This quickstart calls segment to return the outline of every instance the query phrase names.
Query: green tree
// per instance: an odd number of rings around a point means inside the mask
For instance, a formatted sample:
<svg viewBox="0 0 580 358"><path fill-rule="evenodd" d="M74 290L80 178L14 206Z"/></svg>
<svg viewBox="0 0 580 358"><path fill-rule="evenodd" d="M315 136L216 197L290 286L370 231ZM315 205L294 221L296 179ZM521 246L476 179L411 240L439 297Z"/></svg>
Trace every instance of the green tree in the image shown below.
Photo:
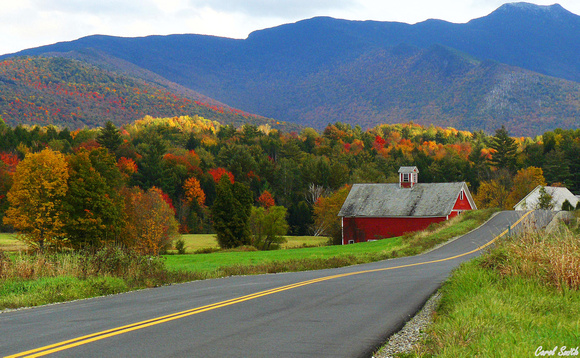
<svg viewBox="0 0 580 358"><path fill-rule="evenodd" d="M260 207L252 207L249 223L252 234L252 245L261 250L270 250L280 248L280 244L284 243L286 240L283 236L287 234L289 226L286 220L287 212L286 208L279 206L272 206L267 209Z"/></svg>
<svg viewBox="0 0 580 358"><path fill-rule="evenodd" d="M107 121L104 128L102 128L97 136L96 141L102 146L108 149L111 153L115 153L115 152L123 142L121 135L119 131L116 127L111 121Z"/></svg>
<svg viewBox="0 0 580 358"><path fill-rule="evenodd" d="M511 171L515 168L516 160L517 145L514 139L510 137L506 128L503 126L497 130L490 144L490 148L494 150L494 152L489 162L490 165L498 169L504 168Z"/></svg>
<svg viewBox="0 0 580 358"><path fill-rule="evenodd" d="M64 233L63 228L65 224L64 220L66 216L62 204L68 189L67 181L69 176L67 163L63 154L46 149L40 152L27 155L17 166L13 179L13 184L7 196L10 206L3 220L5 224L13 226L20 236L29 246L38 248L42 251L47 244L53 247L62 246Z"/></svg>
<svg viewBox="0 0 580 358"><path fill-rule="evenodd" d="M76 248L101 246L105 243L115 241L123 223L122 215L123 201L118 191L121 184L121 176L114 157L103 148L90 151L82 150L69 158L69 189L64 200L64 207L67 213L67 220L64 228L67 238L72 246Z"/></svg>
<svg viewBox="0 0 580 358"><path fill-rule="evenodd" d="M540 196L539 194L538 202L536 206L536 209L545 210L552 210L554 207L554 201L552 195L548 192L544 186L542 186L539 191Z"/></svg>
<svg viewBox="0 0 580 358"><path fill-rule="evenodd" d="M574 211L575 209L573 205L566 199L562 204L561 210L562 209L564 211Z"/></svg>
<svg viewBox="0 0 580 358"><path fill-rule="evenodd" d="M216 231L218 244L223 248L231 248L251 244L251 240L248 222L251 210L253 200L249 188L245 185L237 182L232 184L228 176L223 175L216 186L216 198L211 209L212 224L215 231Z"/></svg>
<svg viewBox="0 0 580 358"><path fill-rule="evenodd" d="M167 145L160 135L154 133L147 137L145 142L139 144L138 149L140 155L142 156L137 163L138 167L138 171L134 176L135 183L144 189L148 189L154 186L161 188L164 188L165 170L163 163L163 157L167 150Z"/></svg>

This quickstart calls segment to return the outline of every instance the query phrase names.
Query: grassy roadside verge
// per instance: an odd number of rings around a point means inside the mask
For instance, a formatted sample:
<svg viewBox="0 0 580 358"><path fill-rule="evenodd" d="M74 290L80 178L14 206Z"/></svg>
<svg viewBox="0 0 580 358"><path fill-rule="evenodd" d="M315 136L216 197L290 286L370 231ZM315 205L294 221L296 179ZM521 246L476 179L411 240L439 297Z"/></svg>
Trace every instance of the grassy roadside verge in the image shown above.
<svg viewBox="0 0 580 358"><path fill-rule="evenodd" d="M579 355L574 349L580 346L580 260L580 245L578 224L574 222L571 226L553 234L529 233L512 238L503 239L488 254L462 265L443 286L441 303L436 312L433 325L427 330L427 338L418 345L412 353L399 355L403 357L465 357L470 356L493 357L531 357L544 351L552 351L556 348L554 356Z"/></svg>
<svg viewBox="0 0 580 358"><path fill-rule="evenodd" d="M458 218L432 227L424 232L371 242L341 246L330 246L269 251L241 251L217 252L208 254L168 255L157 258L138 257L114 248L107 248L95 253L75 253L47 255L29 255L21 253L6 254L0 253L0 309L33 306L123 292L143 288L195 280L228 276L331 268L364 263L391 258L417 254L452 238L466 233L479 226L492 215L494 211L480 211L464 214Z"/></svg>

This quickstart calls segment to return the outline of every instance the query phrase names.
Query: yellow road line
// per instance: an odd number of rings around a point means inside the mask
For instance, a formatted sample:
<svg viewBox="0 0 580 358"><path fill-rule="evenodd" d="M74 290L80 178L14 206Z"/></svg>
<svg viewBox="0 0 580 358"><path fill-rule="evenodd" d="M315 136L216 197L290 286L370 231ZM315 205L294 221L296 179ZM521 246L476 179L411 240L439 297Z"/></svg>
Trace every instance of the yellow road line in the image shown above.
<svg viewBox="0 0 580 358"><path fill-rule="evenodd" d="M442 259L378 269L359 271L348 273L329 276L300 282L263 291L220 302L151 319L103 331L31 350L8 356L5 358L28 357L39 357L54 353L99 340L152 326L224 307L285 291L316 283L355 275L385 271L403 268L430 264L447 261L469 255L485 248L492 244L498 239L508 233L508 228L487 243L475 249L465 253ZM513 224L510 227L511 230L533 211L529 211Z"/></svg>

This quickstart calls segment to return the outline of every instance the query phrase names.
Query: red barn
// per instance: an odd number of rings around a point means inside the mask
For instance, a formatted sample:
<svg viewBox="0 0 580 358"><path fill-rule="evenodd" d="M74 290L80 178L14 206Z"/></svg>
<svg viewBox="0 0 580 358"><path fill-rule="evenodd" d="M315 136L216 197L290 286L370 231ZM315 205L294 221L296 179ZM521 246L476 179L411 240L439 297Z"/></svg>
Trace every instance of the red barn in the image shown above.
<svg viewBox="0 0 580 358"><path fill-rule="evenodd" d="M431 224L447 220L466 210L477 210L476 206L465 182L449 183L418 183L418 169L414 167L401 167L399 171L399 183L389 184L354 184L338 215L342 218L342 243L346 244L399 236L407 232L423 230Z"/></svg>

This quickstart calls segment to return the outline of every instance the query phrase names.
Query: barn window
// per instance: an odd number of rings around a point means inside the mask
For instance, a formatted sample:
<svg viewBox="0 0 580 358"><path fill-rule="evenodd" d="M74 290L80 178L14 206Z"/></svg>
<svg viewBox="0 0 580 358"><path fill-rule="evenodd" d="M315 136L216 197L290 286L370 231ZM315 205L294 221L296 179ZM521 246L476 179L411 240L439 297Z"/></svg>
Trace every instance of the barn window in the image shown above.
<svg viewBox="0 0 580 358"><path fill-rule="evenodd" d="M460 195L460 200L464 200L464 194L463 190L461 190Z"/></svg>
<svg viewBox="0 0 580 358"><path fill-rule="evenodd" d="M403 182L409 182L410 180L410 174L408 173L403 173Z"/></svg>
<svg viewBox="0 0 580 358"><path fill-rule="evenodd" d="M348 244L354 244L354 240L350 240L349 239Z"/></svg>

